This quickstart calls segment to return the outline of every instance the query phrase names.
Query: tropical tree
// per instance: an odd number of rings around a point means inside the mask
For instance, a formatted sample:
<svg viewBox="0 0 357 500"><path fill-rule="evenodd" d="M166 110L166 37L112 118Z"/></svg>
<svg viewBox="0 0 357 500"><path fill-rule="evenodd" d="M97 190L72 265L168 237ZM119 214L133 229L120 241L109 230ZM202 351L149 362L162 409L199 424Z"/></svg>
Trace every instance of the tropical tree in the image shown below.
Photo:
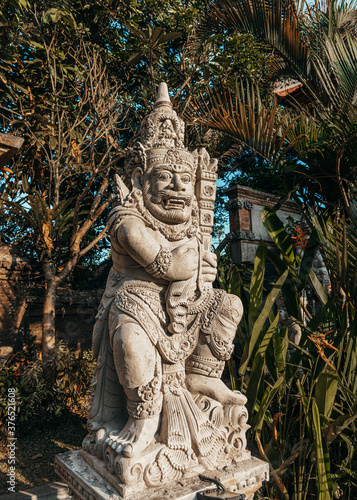
<svg viewBox="0 0 357 500"><path fill-rule="evenodd" d="M66 30L68 26L73 31L75 22L67 10L52 10L39 12L35 6L27 15L31 22L21 24L16 28L22 31L18 41L20 46L17 57L8 70L8 81L2 115L8 129L27 139L13 168L13 172L2 183L1 213L8 230L15 229L11 237L12 242L22 246L23 251L37 255L43 270L45 285L42 346L44 357L55 344L55 305L57 289L70 274L80 259L97 246L106 234L105 213L110 203L110 192L109 187L116 163L122 155L120 140L120 125L125 118L125 109L121 86L110 81L104 64L98 52L78 37L76 46Z"/></svg>

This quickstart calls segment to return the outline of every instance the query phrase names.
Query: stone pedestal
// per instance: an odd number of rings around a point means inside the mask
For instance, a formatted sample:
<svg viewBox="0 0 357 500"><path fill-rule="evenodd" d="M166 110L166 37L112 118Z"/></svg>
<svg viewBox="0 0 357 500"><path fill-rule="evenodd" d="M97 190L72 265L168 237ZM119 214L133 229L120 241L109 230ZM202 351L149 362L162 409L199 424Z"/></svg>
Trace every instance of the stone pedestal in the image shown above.
<svg viewBox="0 0 357 500"><path fill-rule="evenodd" d="M180 480L157 488L149 488L141 492L122 496L119 491L123 491L119 484L115 485L102 461L81 450L60 454L55 457L55 469L58 475L68 484L69 492L75 500L119 500L125 498L125 500L156 500L160 499L171 500L196 500L199 492L210 491L216 487L214 483L201 480L198 476L184 477ZM248 458L236 464L227 466L220 470L200 472L203 475L217 480L224 485L226 492L239 497L239 494L244 494L246 500L252 500L254 494L262 485L263 481L268 480L269 474L269 467L267 463L248 454Z"/></svg>

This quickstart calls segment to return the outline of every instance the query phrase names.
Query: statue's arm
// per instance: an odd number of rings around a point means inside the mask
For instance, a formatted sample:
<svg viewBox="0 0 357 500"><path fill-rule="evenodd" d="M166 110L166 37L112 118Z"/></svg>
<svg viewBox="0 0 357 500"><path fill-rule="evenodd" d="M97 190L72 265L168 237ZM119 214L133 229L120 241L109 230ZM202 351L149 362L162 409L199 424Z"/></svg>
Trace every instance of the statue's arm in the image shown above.
<svg viewBox="0 0 357 500"><path fill-rule="evenodd" d="M196 273L198 265L198 254L197 243L194 237L189 243L177 247L171 250L162 246L148 229L143 221L134 217L123 220L117 227L115 236L119 244L127 251L129 255L147 270L151 274L156 277L160 277L169 281L180 281L189 279Z"/></svg>

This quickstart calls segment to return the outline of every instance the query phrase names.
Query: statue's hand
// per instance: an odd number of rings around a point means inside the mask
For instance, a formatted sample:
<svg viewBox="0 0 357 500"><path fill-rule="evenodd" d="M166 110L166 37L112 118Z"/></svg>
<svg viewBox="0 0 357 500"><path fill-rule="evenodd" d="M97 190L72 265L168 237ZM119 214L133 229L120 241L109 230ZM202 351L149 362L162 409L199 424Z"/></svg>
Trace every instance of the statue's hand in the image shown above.
<svg viewBox="0 0 357 500"><path fill-rule="evenodd" d="M176 279L184 273L185 277L179 277L180 280L184 279L188 279L195 275L197 271L198 265L198 254L197 243L194 238L191 241L185 244L175 248L172 252L173 260L172 258L171 273Z"/></svg>
<svg viewBox="0 0 357 500"><path fill-rule="evenodd" d="M215 280L217 272L217 255L211 252L204 252L202 256L202 278L204 282L207 282L211 283Z"/></svg>

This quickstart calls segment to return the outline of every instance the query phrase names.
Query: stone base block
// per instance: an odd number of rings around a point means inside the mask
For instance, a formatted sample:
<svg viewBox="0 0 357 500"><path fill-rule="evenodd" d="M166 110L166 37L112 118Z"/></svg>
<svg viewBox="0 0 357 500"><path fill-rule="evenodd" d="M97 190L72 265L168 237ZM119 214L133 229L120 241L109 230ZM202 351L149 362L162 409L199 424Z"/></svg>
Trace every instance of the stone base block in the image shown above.
<svg viewBox="0 0 357 500"><path fill-rule="evenodd" d="M179 479L181 480L156 488L148 488L141 492L126 495L120 485L116 487L108 479L108 473L102 461L92 456L93 464L90 465L83 457L81 449L61 454L55 457L55 469L58 475L68 484L69 492L75 500L122 500L156 500L160 499L171 500L197 500L197 493L206 492L216 487L213 483L202 481L198 476ZM250 458L233 465L225 466L222 470L206 471L202 475L221 481L227 492L245 495L246 500L253 499L254 492L260 488L263 482L269 478L269 467L267 463L255 457ZM125 495L123 497L120 491Z"/></svg>

